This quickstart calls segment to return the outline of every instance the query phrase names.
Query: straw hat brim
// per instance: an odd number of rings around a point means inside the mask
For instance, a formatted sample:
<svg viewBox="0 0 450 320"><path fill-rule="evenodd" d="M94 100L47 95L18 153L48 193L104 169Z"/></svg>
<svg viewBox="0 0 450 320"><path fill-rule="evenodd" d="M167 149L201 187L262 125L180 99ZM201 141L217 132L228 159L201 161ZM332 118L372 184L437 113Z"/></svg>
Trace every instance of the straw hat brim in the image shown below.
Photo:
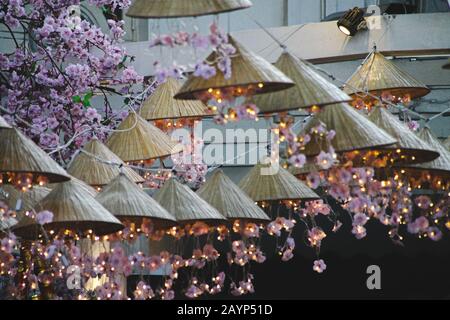
<svg viewBox="0 0 450 320"><path fill-rule="evenodd" d="M140 0L135 0L125 15L135 18L155 18L153 19L168 18L195 17L199 16L223 13L247 8L253 5L250 0L209 0L205 1L191 0L168 0L164 1Z"/></svg>

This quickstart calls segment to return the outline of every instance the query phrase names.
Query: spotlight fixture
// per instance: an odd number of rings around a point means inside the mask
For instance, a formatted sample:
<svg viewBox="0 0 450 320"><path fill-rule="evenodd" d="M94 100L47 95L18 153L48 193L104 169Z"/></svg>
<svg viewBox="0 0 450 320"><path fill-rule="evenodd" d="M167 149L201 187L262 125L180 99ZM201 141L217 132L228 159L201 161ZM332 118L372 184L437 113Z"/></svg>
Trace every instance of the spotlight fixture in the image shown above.
<svg viewBox="0 0 450 320"><path fill-rule="evenodd" d="M365 13L363 9L357 7L353 7L355 8L349 10L339 19L337 23L339 30L348 36L353 36L361 29L366 27L366 22L364 18Z"/></svg>

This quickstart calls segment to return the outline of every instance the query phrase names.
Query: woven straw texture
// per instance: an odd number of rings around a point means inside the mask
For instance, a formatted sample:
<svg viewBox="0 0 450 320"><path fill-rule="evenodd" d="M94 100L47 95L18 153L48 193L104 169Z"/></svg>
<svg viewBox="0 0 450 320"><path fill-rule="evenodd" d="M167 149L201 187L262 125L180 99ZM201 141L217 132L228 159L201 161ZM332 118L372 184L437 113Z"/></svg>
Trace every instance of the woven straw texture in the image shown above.
<svg viewBox="0 0 450 320"><path fill-rule="evenodd" d="M50 182L60 182L69 180L70 178L67 174L64 169L59 166L56 162L32 141L24 135L23 135L18 129L14 128L12 129L0 130L0 172L31 173L47 177Z"/></svg>
<svg viewBox="0 0 450 320"><path fill-rule="evenodd" d="M107 184L119 174L121 169L116 165L110 165L100 162L95 157L88 155L91 154L103 160L119 164L124 164L122 160L105 146L102 142L94 138L85 145L84 150L90 154L80 152L76 155L69 165L67 172L73 176L83 181L92 186L102 186ZM122 169L125 174L136 183L140 183L144 182L144 179L132 169L128 167L123 167Z"/></svg>
<svg viewBox="0 0 450 320"><path fill-rule="evenodd" d="M413 169L422 170L426 170L430 172L436 172L434 173L449 175L450 173L450 151L446 149L444 145L442 145L438 139L431 131L428 127L425 127L419 131L417 135L423 141L434 150L439 151L440 156L431 162L427 162L416 165L408 166L408 168Z"/></svg>
<svg viewBox="0 0 450 320"><path fill-rule="evenodd" d="M307 108L315 105L320 106L342 102L347 102L353 100L349 96L333 84L320 75L313 66L308 62L293 56L285 51L273 65L294 81L295 86L282 91L254 96L254 101L262 113L273 113L302 108Z"/></svg>
<svg viewBox="0 0 450 320"><path fill-rule="evenodd" d="M12 128L6 121L3 117L0 116L0 129L9 128L9 129Z"/></svg>
<svg viewBox="0 0 450 320"><path fill-rule="evenodd" d="M142 222L142 218L150 218L157 229L169 227L176 225L176 219L152 198L147 194L137 185L131 181L128 177L123 174L119 174L116 178L112 180L96 198L96 200L117 217L121 220L125 220L137 222Z"/></svg>
<svg viewBox="0 0 450 320"><path fill-rule="evenodd" d="M280 166L273 166L274 170L270 171L269 165L267 164L258 163L249 171L247 175L243 177L238 186L249 195L252 200L257 201L286 200L310 200L320 198L317 194L285 169Z"/></svg>
<svg viewBox="0 0 450 320"><path fill-rule="evenodd" d="M182 146L171 140L170 137L138 115L133 112L131 112L118 127L118 131L113 133L109 138L106 143L110 150L118 156L124 161L134 161L147 160L165 157L182 151ZM119 130L127 130L122 132Z"/></svg>
<svg viewBox="0 0 450 320"><path fill-rule="evenodd" d="M364 115L347 104L341 103L334 105L329 105L325 107L310 120L302 130L302 133L310 133L311 129L321 123L325 125L328 130L334 130L336 134L331 143L336 152L340 153L358 150L374 149L394 144L397 140L375 125ZM325 139L318 139L316 143L312 137L312 141L305 146L304 154L308 156L314 156L320 153L320 151L328 149Z"/></svg>
<svg viewBox="0 0 450 320"><path fill-rule="evenodd" d="M400 149L402 155L408 156L408 163L412 164L415 163L419 163L431 161L435 159L439 156L439 152L435 150L433 146L422 140L409 129L406 124L401 122L398 118L389 112L386 108L377 106L373 108L372 112L369 115L369 119L379 127L387 132L399 141L395 144L384 149L395 150ZM411 157L415 157L415 160L412 160Z"/></svg>
<svg viewBox="0 0 450 320"><path fill-rule="evenodd" d="M222 170L216 169L210 178L206 182L197 192L198 195L219 211L222 215L231 220L239 219L240 220L257 223L270 221L270 219L260 207L256 205L254 201L225 175Z"/></svg>
<svg viewBox="0 0 450 320"><path fill-rule="evenodd" d="M172 78L168 78L165 82L159 85L156 89L143 103L139 110L139 114L146 120L172 119L187 118L199 118L207 116L211 116L212 113L209 112L207 107L203 102L196 100L181 100L173 98L181 87L181 82Z"/></svg>
<svg viewBox="0 0 450 320"><path fill-rule="evenodd" d="M68 229L80 232L84 232L91 230L95 234L100 236L113 233L121 230L123 226L118 219L114 217L111 213L95 200L93 196L80 184L73 181L68 181L57 186L43 199L35 207L36 211L46 210L50 211L54 214L53 221L49 224L44 225L45 229L58 231ZM14 231L18 235L27 239L35 239L39 231L39 227L35 221L28 218L24 218L15 226Z"/></svg>
<svg viewBox="0 0 450 320"><path fill-rule="evenodd" d="M410 95L411 99L418 98L424 96L431 91L428 87L399 68L392 62L387 59L379 52L373 52L366 60L347 81L347 85L344 87L344 91L351 95L358 93L368 92L380 97L383 91L388 91L394 96Z"/></svg>
<svg viewBox="0 0 450 320"><path fill-rule="evenodd" d="M216 89L231 87L246 87L250 85L254 87L256 93L263 93L283 90L293 86L292 80L263 58L246 49L239 43L233 37L229 36L229 43L235 47L236 51L231 60L232 73L230 79L225 79L224 74L217 68L217 57L215 52L211 53L207 59L208 62L215 62L212 64L216 69L216 75L208 79L191 75L189 77L175 96L176 99L196 99L195 93L204 92L211 88ZM263 84L262 88L258 88L258 84Z"/></svg>
<svg viewBox="0 0 450 320"><path fill-rule="evenodd" d="M197 221L201 221L209 225L219 225L227 222L226 218L193 191L187 186L182 184L173 178L171 178L165 182L161 189L154 195L154 199L170 213L175 216L178 223L183 224L189 224Z"/></svg>
<svg viewBox="0 0 450 320"><path fill-rule="evenodd" d="M96 196L98 193L97 189L89 185L83 181L79 179L72 176L71 175L71 180L73 183L78 185L86 190L92 197L96 197ZM53 183L55 184L50 184L46 186L52 190L58 186L59 184L57 183Z"/></svg>
<svg viewBox="0 0 450 320"><path fill-rule="evenodd" d="M126 15L130 17L141 18L166 18L187 17L207 15L233 11L250 7L253 4L248 0L170 0L135 0L127 12Z"/></svg>

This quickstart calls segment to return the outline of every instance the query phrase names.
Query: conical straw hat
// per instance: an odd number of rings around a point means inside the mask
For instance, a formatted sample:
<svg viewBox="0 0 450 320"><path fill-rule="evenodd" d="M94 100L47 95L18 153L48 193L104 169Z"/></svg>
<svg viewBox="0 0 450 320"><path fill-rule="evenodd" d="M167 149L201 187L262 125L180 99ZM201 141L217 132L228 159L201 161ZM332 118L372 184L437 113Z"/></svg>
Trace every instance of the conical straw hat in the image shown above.
<svg viewBox="0 0 450 320"><path fill-rule="evenodd" d="M313 158L309 158L306 162L302 167L290 166L288 170L291 174L297 177L301 177L307 175L312 172L317 172L324 171L324 169L320 167L315 163L314 164Z"/></svg>
<svg viewBox="0 0 450 320"><path fill-rule="evenodd" d="M3 129L8 128L8 129L12 128L6 121L3 117L0 116L0 129Z"/></svg>
<svg viewBox="0 0 450 320"><path fill-rule="evenodd" d="M143 217L151 219L157 229L165 228L173 226L177 224L176 219L171 214L152 198L147 194L137 185L131 181L128 177L121 173L108 184L96 198L96 200L117 217L121 220L130 220L133 222L141 222Z"/></svg>
<svg viewBox="0 0 450 320"><path fill-rule="evenodd" d="M149 123L140 116L132 112L125 118L119 126L118 130L110 136L106 143L109 149L124 161L134 161L147 160L165 157L182 151L182 146L171 140L169 136L153 125Z"/></svg>
<svg viewBox="0 0 450 320"><path fill-rule="evenodd" d="M187 186L182 184L173 178L171 178L165 182L161 189L154 195L154 199L169 212L176 217L177 222L181 224L190 224L199 221L203 222L209 225L218 225L227 223L226 218L219 213L219 211L210 205Z"/></svg>
<svg viewBox="0 0 450 320"><path fill-rule="evenodd" d="M258 163L249 171L247 175L243 177L238 186L255 201L288 200L310 200L320 198L317 194L285 169L280 166L273 166L273 171L268 164Z"/></svg>
<svg viewBox="0 0 450 320"><path fill-rule="evenodd" d="M35 210L38 212L43 210L47 210L53 213L54 217L51 223L44 225L46 230L53 230L57 232L65 230L70 230L78 232L86 232L90 229L96 235L100 236L110 234L121 230L124 225L99 203L95 199L82 185L73 181L68 181L57 186L43 199L36 205ZM39 227L35 221L29 218L24 218L15 226L14 231L16 234L27 239L36 239L39 232Z"/></svg>
<svg viewBox="0 0 450 320"><path fill-rule="evenodd" d="M397 140L375 125L365 116L357 110L344 103L333 105L329 105L321 109L306 125L302 130L302 133L310 133L311 129L321 123L325 125L327 129L336 131L335 137L331 140L331 144L337 153L348 152L358 150L372 150L379 149L384 146L393 145ZM315 142L313 137L310 142L305 146L303 153L307 156L314 156L319 154L321 150L327 150L326 139L321 139Z"/></svg>
<svg viewBox="0 0 450 320"><path fill-rule="evenodd" d="M107 161L116 164L124 164L122 160L105 146L102 142L95 138L94 138L85 145L83 149L88 153L81 152L76 155L69 165L67 171L68 173L92 186L102 186L107 184L119 174L121 169L116 165L111 165L104 163L98 160ZM136 183L141 183L145 180L131 168L124 166L122 170L126 175Z"/></svg>
<svg viewBox="0 0 450 320"><path fill-rule="evenodd" d="M374 95L379 96L386 91L396 97L409 95L411 99L419 98L428 94L430 90L427 86L414 78L410 75L399 68L392 62L387 59L379 52L373 52L366 60L347 81L347 85L344 86L344 91L351 95L368 92ZM372 100L372 98L368 97L364 100Z"/></svg>
<svg viewBox="0 0 450 320"><path fill-rule="evenodd" d="M126 15L130 17L141 18L166 18L191 17L214 14L233 11L250 7L253 4L248 0L167 0L135 0L127 12Z"/></svg>
<svg viewBox="0 0 450 320"><path fill-rule="evenodd" d="M315 105L320 106L342 102L347 102L353 99L317 72L313 65L306 61L298 58L285 51L273 65L294 81L295 86L282 91L254 96L254 101L261 113L271 113L310 107Z"/></svg>
<svg viewBox="0 0 450 320"><path fill-rule="evenodd" d="M407 166L408 169L426 170L430 172L446 175L450 175L450 153L439 141L434 135L428 127L425 127L418 132L417 136L431 148L436 151L441 155L433 161L423 163L416 165Z"/></svg>
<svg viewBox="0 0 450 320"><path fill-rule="evenodd" d="M369 119L379 127L384 130L399 141L395 144L384 149L388 150L392 150L404 157L402 163L409 163L409 164L426 162L434 160L439 156L439 152L435 150L433 146L423 141L408 128L406 124L402 123L398 118L389 112L386 108L382 107L376 106L369 115Z"/></svg>
<svg viewBox="0 0 450 320"><path fill-rule="evenodd" d="M91 196L95 198L97 196L98 192L98 190L79 179L72 176L70 176L73 183L78 185L86 190ZM55 184L50 184L46 186L52 190L56 188L59 184L57 183L53 183Z"/></svg>
<svg viewBox="0 0 450 320"><path fill-rule="evenodd" d="M257 223L270 221L270 219L260 207L256 205L254 201L225 175L222 170L217 169L201 188L197 192L198 195L219 211L222 215L231 220L238 219Z"/></svg>
<svg viewBox="0 0 450 320"><path fill-rule="evenodd" d="M70 179L64 169L62 168L49 156L31 140L28 138L17 129L13 128L14 129L0 130L0 175L3 173L30 173L34 175L34 178L38 178L39 176L46 177L49 182L57 182L66 181Z"/></svg>
<svg viewBox="0 0 450 320"><path fill-rule="evenodd" d="M160 84L156 89L143 103L139 110L139 114L146 120L172 119L185 118L199 118L212 115L213 114L209 112L206 105L200 101L196 100L184 100L174 99L173 97L181 87L181 82L173 78L168 78L165 82Z"/></svg>
<svg viewBox="0 0 450 320"><path fill-rule="evenodd" d="M263 58L246 49L238 42L233 37L229 36L229 43L235 47L236 51L231 58L231 77L227 80L217 66L217 56L216 52L211 53L206 60L216 68L216 75L208 79L191 75L183 85L179 91L175 96L176 99L197 99L197 94L206 93L211 89L240 88L246 89L251 87L256 94L283 90L293 86L292 80Z"/></svg>

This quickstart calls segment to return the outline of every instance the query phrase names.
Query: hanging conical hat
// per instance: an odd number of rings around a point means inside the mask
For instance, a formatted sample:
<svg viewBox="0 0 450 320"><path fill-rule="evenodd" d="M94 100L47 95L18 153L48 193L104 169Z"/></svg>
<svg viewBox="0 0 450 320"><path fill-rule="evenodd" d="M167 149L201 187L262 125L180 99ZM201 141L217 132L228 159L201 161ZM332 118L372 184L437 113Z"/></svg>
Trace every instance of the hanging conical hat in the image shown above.
<svg viewBox="0 0 450 320"><path fill-rule="evenodd" d="M376 106L369 115L369 119L379 127L384 130L398 140L398 142L392 146L386 147L384 149L393 151L404 157L402 162L411 164L431 161L437 158L440 154L432 146L422 140L417 136L403 123L395 116L389 112L386 108L382 107Z"/></svg>
<svg viewBox="0 0 450 320"><path fill-rule="evenodd" d="M273 165L272 170L268 164L258 163L249 171L247 175L243 177L238 186L255 201L288 200L310 200L320 198L317 194L285 169L280 166Z"/></svg>
<svg viewBox="0 0 450 320"><path fill-rule="evenodd" d="M431 148L436 151L439 152L440 156L434 160L429 162L422 163L417 165L407 166L408 169L425 170L435 173L441 174L450 175L450 153L439 141L434 135L428 127L425 127L418 132L417 136Z"/></svg>
<svg viewBox="0 0 450 320"><path fill-rule="evenodd" d="M264 93L282 90L294 86L292 80L263 58L246 49L238 42L233 37L229 36L229 43L235 47L236 51L231 58L231 78L225 79L224 74L217 68L217 56L216 52L211 53L206 60L216 68L216 75L208 79L191 75L183 85L179 91L175 96L176 99L197 99L196 94L205 93L212 89L236 88L239 87L245 89L251 87L257 93Z"/></svg>
<svg viewBox="0 0 450 320"><path fill-rule="evenodd" d="M310 134L311 129L321 123L325 125L328 130L334 130L336 134L330 142L337 153L348 152L358 150L377 150L384 146L392 145L397 140L375 125L365 116L357 110L344 103L333 105L329 105L321 109L306 125L301 132ZM321 139L315 142L313 137L308 144L307 143L303 152L307 156L314 156L320 153L321 150L328 150L326 143L326 139Z"/></svg>
<svg viewBox="0 0 450 320"><path fill-rule="evenodd" d="M8 129L12 128L6 121L3 117L0 116L0 129L3 129L8 128Z"/></svg>
<svg viewBox="0 0 450 320"><path fill-rule="evenodd" d="M254 201L225 175L222 170L217 169L201 188L197 192L198 195L219 211L222 215L231 220L239 219L240 220L255 222L257 223L270 221L270 219L260 207L256 205Z"/></svg>
<svg viewBox="0 0 450 320"><path fill-rule="evenodd" d="M293 56L287 52L283 52L274 65L286 75L294 81L295 85L294 87L278 92L259 95L254 97L254 101L261 113L271 113L310 107L315 105L320 106L342 102L350 101L353 99L317 72L313 65L306 61Z"/></svg>
<svg viewBox="0 0 450 320"><path fill-rule="evenodd" d="M190 224L199 221L203 222L209 225L219 225L227 222L226 218L219 213L219 211L210 205L187 186L182 184L173 178L171 178L165 182L161 189L154 195L154 199L170 213L175 216L178 223L183 224Z"/></svg>
<svg viewBox="0 0 450 320"><path fill-rule="evenodd" d="M86 153L82 152L82 151L75 156L68 167L67 172L73 176L78 178L92 186L102 186L107 184L120 173L120 168L116 165L111 165L101 162L106 161L116 164L124 164L122 160L105 146L102 142L95 138L94 138L85 145L83 149ZM144 179L132 169L128 167L123 167L123 170L126 175L136 183L140 183L144 182Z"/></svg>
<svg viewBox="0 0 450 320"><path fill-rule="evenodd" d="M309 158L306 162L303 166L303 167L290 166L288 170L291 174L297 177L302 177L312 172L316 172L325 171L315 163L314 162L313 158Z"/></svg>
<svg viewBox="0 0 450 320"><path fill-rule="evenodd" d="M124 161L134 161L147 160L165 157L182 151L182 146L171 140L169 136L153 125L149 123L140 116L132 112L125 118L119 126L118 130L110 136L106 143L109 149Z"/></svg>
<svg viewBox="0 0 450 320"><path fill-rule="evenodd" d="M381 96L382 92L388 92L397 97L408 95L413 99L424 96L430 92L430 89L424 84L414 78L410 75L399 68L392 62L387 59L380 53L374 51L356 71L347 81L347 83L344 87L344 91L351 95L368 92L377 96ZM368 97L364 100L372 100L372 98Z"/></svg>
<svg viewBox="0 0 450 320"><path fill-rule="evenodd" d="M4 130L0 130L0 173L31 173L37 178L40 176L48 178L48 182L57 182L66 181L70 179L64 169L59 166L56 162L32 141L23 134L18 129L14 128L12 129Z"/></svg>
<svg viewBox="0 0 450 320"><path fill-rule="evenodd" d="M70 176L73 183L78 185L86 190L92 197L96 197L98 193L98 190L79 179L72 176ZM56 188L59 184L55 183L53 184L48 184L50 185L46 186L52 190Z"/></svg>
<svg viewBox="0 0 450 320"><path fill-rule="evenodd" d="M96 200L117 217L121 220L129 220L133 222L141 222L143 217L151 219L157 229L165 228L173 226L177 224L176 219L165 209L146 193L137 185L131 181L128 177L121 173L108 184L100 194L96 198Z"/></svg>
<svg viewBox="0 0 450 320"><path fill-rule="evenodd" d="M159 85L156 89L143 103L139 110L139 114L146 120L172 119L185 118L199 118L212 115L207 108L207 106L200 101L196 100L184 100L174 99L173 97L181 87L181 82L173 78L168 78L165 82Z"/></svg>
<svg viewBox="0 0 450 320"><path fill-rule="evenodd" d="M96 235L100 236L110 234L120 230L124 227L117 218L116 218L106 209L80 184L73 181L68 181L57 186L43 199L36 205L35 210L38 212L43 210L47 210L53 213L54 217L51 223L44 225L45 230L53 230L57 232L63 230L70 230L78 232L86 232L90 229ZM24 218L15 226L14 231L16 234L27 239L36 239L39 232L39 227L36 221L29 218Z"/></svg>
<svg viewBox="0 0 450 320"><path fill-rule="evenodd" d="M126 15L130 17L139 18L166 18L191 17L214 14L233 11L250 7L253 4L248 0L167 0L135 0L127 11Z"/></svg>

